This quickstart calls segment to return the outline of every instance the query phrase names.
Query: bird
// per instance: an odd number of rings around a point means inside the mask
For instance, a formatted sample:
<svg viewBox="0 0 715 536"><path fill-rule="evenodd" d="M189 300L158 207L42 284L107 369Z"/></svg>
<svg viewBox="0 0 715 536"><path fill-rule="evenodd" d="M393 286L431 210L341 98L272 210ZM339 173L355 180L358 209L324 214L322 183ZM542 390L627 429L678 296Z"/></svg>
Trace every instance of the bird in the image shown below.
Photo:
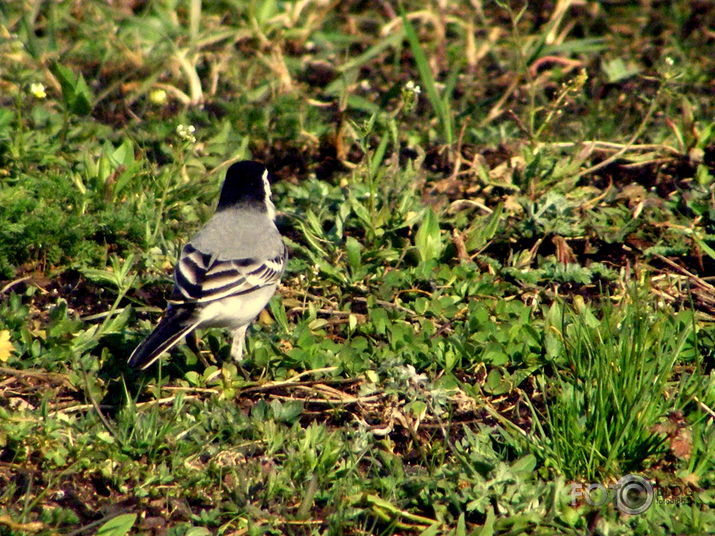
<svg viewBox="0 0 715 536"><path fill-rule="evenodd" d="M244 351L246 330L276 292L286 265L287 249L275 224L276 211L272 200L267 168L259 162L246 160L234 163L227 170L215 213L198 233L183 247L174 271L174 285L165 312L155 329L137 346L128 359L129 367L143 370L152 365L159 357L185 338L193 350L197 352L195 329L210 327L223 327L232 331L231 359L240 363Z"/></svg>

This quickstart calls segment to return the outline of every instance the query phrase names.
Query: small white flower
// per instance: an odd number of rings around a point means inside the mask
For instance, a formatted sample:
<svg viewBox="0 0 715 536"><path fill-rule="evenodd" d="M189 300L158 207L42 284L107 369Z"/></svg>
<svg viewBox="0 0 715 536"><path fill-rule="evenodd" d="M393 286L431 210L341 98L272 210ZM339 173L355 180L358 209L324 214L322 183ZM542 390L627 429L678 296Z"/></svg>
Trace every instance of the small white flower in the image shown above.
<svg viewBox="0 0 715 536"><path fill-rule="evenodd" d="M672 67L673 66L675 62L673 58L669 56L666 56L665 58L665 62L667 65Z"/></svg>
<svg viewBox="0 0 715 536"><path fill-rule="evenodd" d="M406 83L405 88L406 90L411 92L415 94L416 95L420 95L422 90L420 86L416 84L411 80L410 80Z"/></svg>
<svg viewBox="0 0 715 536"><path fill-rule="evenodd" d="M41 83L32 83L30 86L30 92L35 98L40 99L44 99L47 97L46 90L45 86Z"/></svg>
<svg viewBox="0 0 715 536"><path fill-rule="evenodd" d="M193 125L189 125L179 124L176 130L178 136L182 139L191 143L196 143L196 137L194 136L195 128Z"/></svg>

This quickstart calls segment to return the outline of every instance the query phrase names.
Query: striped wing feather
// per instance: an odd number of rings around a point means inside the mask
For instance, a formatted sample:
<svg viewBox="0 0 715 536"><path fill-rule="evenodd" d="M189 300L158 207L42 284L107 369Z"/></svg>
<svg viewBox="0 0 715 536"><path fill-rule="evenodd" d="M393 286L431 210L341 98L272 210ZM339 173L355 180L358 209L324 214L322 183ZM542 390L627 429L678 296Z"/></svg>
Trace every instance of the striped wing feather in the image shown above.
<svg viewBox="0 0 715 536"><path fill-rule="evenodd" d="M285 247L276 258L262 260L251 258L228 260L220 260L213 256L206 254L187 244L184 248L174 273L175 284L171 302L205 303L231 296L249 293L259 288L277 284L280 280L285 264Z"/></svg>

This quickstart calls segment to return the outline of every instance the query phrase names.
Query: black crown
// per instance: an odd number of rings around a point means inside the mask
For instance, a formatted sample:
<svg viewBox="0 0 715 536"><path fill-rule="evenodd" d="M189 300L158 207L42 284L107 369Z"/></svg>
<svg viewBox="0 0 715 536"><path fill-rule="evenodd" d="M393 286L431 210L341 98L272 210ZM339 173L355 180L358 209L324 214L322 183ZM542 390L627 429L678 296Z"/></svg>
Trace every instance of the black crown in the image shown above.
<svg viewBox="0 0 715 536"><path fill-rule="evenodd" d="M266 171L265 165L255 161L241 161L231 165L226 173L226 177L223 184L217 210L220 210L243 204L250 205L265 209L266 193L263 180L263 176Z"/></svg>

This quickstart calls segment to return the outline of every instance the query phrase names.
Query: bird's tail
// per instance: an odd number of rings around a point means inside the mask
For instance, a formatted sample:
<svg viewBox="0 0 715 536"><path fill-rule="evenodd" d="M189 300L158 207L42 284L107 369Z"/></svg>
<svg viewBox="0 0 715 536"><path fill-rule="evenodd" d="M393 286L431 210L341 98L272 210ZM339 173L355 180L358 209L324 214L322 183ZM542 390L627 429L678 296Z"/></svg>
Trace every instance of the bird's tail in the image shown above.
<svg viewBox="0 0 715 536"><path fill-rule="evenodd" d="M168 351L184 337L196 329L198 322L192 320L192 310L178 309L169 309L158 325L148 337L137 346L128 359L128 365L133 368L146 369L157 360L162 353Z"/></svg>

